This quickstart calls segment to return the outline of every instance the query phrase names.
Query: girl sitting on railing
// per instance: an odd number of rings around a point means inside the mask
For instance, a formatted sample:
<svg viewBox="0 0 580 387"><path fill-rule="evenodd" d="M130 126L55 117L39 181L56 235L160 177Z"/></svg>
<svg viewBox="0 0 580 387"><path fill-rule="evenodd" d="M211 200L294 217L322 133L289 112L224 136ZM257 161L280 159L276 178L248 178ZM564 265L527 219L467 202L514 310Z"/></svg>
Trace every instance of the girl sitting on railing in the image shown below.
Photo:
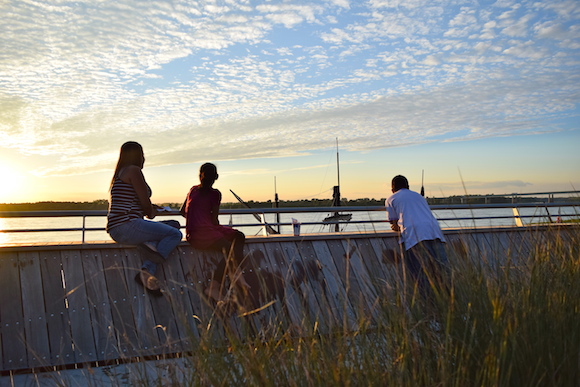
<svg viewBox="0 0 580 387"><path fill-rule="evenodd" d="M216 165L210 163L206 163L201 166L199 176L201 184L192 186L180 211L186 219L186 238L192 247L199 249L208 249L223 252L224 256L220 261L205 291L206 296L217 302L223 300L222 293L226 273L233 273L230 279L247 289L248 285L242 274L241 268L244 258L243 250L245 242L245 235L241 232L230 227L220 225L218 218L220 205L222 196L220 191L212 187L218 177Z"/></svg>

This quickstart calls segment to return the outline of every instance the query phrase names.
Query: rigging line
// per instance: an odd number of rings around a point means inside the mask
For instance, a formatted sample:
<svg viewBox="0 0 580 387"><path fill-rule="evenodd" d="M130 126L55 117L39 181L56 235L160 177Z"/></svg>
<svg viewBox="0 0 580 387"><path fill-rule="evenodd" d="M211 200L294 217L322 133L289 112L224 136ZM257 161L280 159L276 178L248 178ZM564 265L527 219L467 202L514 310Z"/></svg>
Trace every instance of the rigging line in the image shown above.
<svg viewBox="0 0 580 387"><path fill-rule="evenodd" d="M322 191L322 187L324 186L326 178L328 174L329 169L331 164L331 160L334 155L334 150L333 148L332 150L333 152L330 153L325 172L324 177L321 182L320 193L324 193ZM324 192L326 192L325 190Z"/></svg>
<svg viewBox="0 0 580 387"><path fill-rule="evenodd" d="M320 192L317 194L309 196L307 196L302 200L306 200L311 199L326 193L334 190L332 189L334 188L330 188L330 189L325 190L327 191Z"/></svg>

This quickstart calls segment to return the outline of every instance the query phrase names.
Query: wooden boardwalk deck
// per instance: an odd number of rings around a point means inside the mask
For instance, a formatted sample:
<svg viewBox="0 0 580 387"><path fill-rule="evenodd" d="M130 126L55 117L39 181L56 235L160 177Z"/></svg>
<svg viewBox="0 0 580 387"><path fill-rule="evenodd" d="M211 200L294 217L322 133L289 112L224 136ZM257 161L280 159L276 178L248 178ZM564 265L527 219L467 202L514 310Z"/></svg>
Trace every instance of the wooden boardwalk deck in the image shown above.
<svg viewBox="0 0 580 387"><path fill-rule="evenodd" d="M2 374L115 362L150 359L190 352L201 335L214 335L217 340L224 339L225 331L267 336L279 330L295 329L298 335L307 327L317 326L322 331L344 326L363 317L372 319L376 300L390 295L399 276L398 262L399 250L396 233L334 234L297 237L283 236L247 238L246 253L252 259L245 276L251 284L250 292L232 309L222 310L204 300L202 290L209 273L214 267L219 255L191 249L186 243L179 246L159 269L158 276L164 282L165 296L156 298L149 295L133 280L143 259L137 249L112 243L75 245L12 247L0 248L0 370ZM570 229L577 233L577 227L544 227L540 228L508 228L476 230L446 230L449 253L459 259L476 259L489 266L504 265L508 256L514 265L526 259L534 247L554 241L570 244Z"/></svg>

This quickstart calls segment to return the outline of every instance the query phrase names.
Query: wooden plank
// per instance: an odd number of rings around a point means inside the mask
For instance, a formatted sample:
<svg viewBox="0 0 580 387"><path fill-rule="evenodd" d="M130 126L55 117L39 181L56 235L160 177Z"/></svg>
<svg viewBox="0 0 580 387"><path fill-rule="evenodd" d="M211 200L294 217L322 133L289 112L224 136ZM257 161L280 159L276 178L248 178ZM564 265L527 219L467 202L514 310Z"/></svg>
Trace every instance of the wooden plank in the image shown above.
<svg viewBox="0 0 580 387"><path fill-rule="evenodd" d="M189 294L192 290L186 278L188 267L186 264L185 269L183 264L188 255L183 249L177 248L164 267L166 278L166 283L167 297L176 317L181 339L185 348L190 347L200 336L197 327L198 321L195 317L194 307Z"/></svg>
<svg viewBox="0 0 580 387"><path fill-rule="evenodd" d="M104 250L102 256L102 260L107 288L106 290L109 298L114 325L113 326L117 333L117 344L120 358L138 356L138 341L137 330L132 312L131 301L128 296L128 289L125 274L124 254L121 249Z"/></svg>
<svg viewBox="0 0 580 387"><path fill-rule="evenodd" d="M360 253L361 261L365 268L370 281L368 286L372 286L374 292L377 296L382 298L386 296L387 284L387 276L380 262L380 256L377 256L370 240L371 238L366 239L361 239L351 240L352 243L356 244L357 249Z"/></svg>
<svg viewBox="0 0 580 387"><path fill-rule="evenodd" d="M313 288L316 293L319 303L321 309L325 318L323 327L327 327L328 330L342 326L344 314L329 287L329 281L326 281L325 272L321 270L324 262L332 261L332 257L324 256L319 256L316 249L314 248L313 241L309 241L306 243L301 243L301 251L303 254L304 263L305 267L310 267L307 271L308 277L313 285Z"/></svg>
<svg viewBox="0 0 580 387"><path fill-rule="evenodd" d="M345 330L356 329L356 317L337 268L336 261L330 252L329 248L326 241L313 241L312 244L320 263L322 274L327 287L329 296L333 301L335 308L334 315L337 316L336 327Z"/></svg>
<svg viewBox="0 0 580 387"><path fill-rule="evenodd" d="M175 314L168 298L170 295L166 293L163 297L149 297L155 319L157 330L164 353L174 353L182 350L181 338ZM162 287L166 290L167 279L165 273L166 263L159 265L155 274L159 281ZM178 259L174 256L178 254L174 251L167 260Z"/></svg>
<svg viewBox="0 0 580 387"><path fill-rule="evenodd" d="M280 329L288 329L292 324L290 319L284 306L285 300L285 289L287 285L284 280L284 276L283 272L288 270L277 263L281 256L276 257L270 249L270 244L261 244L252 244L250 251L250 259L248 263L249 270L245 270L245 278L251 286L248 292L246 305L247 311L252 313L243 320L256 329L256 333L262 337L274 336L278 333Z"/></svg>
<svg viewBox="0 0 580 387"><path fill-rule="evenodd" d="M198 254L189 246L181 246L177 248L180 255L180 262L182 267L184 278L184 286L183 288L184 294L188 296L189 302L185 301L191 306L191 319L189 320L193 330L197 331L200 336L203 329L202 322L209 320L212 313L211 309L203 296L203 287L207 285L203 280L202 276L197 268L196 262L200 259Z"/></svg>
<svg viewBox="0 0 580 387"><path fill-rule="evenodd" d="M302 250L303 253L308 252L310 259L304 258L304 265L308 268L307 272L312 274L316 286L315 290L319 296L318 298L322 309L327 312L327 317L326 322L330 328L341 327L344 321L344 315L343 304L336 297L336 292L333 292L332 288L337 286L336 277L330 278L325 277L329 270L334 271L328 266L334 266L334 262L327 249L323 251L323 255L320 254L322 251L315 246L315 240L302 246L309 250Z"/></svg>
<svg viewBox="0 0 580 387"><path fill-rule="evenodd" d="M0 330L2 338L2 370L12 370L25 368L29 368L26 339L24 325L24 318L23 311L18 257L16 252L4 252L0 254L0 282L1 286L0 297Z"/></svg>
<svg viewBox="0 0 580 387"><path fill-rule="evenodd" d="M323 275L324 273L320 270L322 266L311 241L304 241L297 244L302 255L303 263L306 270L306 276L318 302L322 318L321 327L328 331L332 328L341 325L343 320L338 310L338 306L328 288L328 285Z"/></svg>
<svg viewBox="0 0 580 387"><path fill-rule="evenodd" d="M280 300L281 308L281 313L284 313L285 327L289 324L288 328L290 332L301 332L303 327L303 309L298 294L302 279L297 277L300 274L295 272L295 267L293 267L293 260L286 255L280 243L266 243L265 248L268 256L273 264L273 269L280 273L284 285L282 299Z"/></svg>
<svg viewBox="0 0 580 387"><path fill-rule="evenodd" d="M77 361L73 349L73 343L70 324L69 310L66 303L62 269L61 254L59 251L43 251L39 253L42 281L42 288L45 306L51 357L51 365L73 364Z"/></svg>
<svg viewBox="0 0 580 387"><path fill-rule="evenodd" d="M87 250L83 252L82 263L86 287L87 298L92 324L97 357L98 360L110 360L120 358L118 345L117 332L114 328L114 323L112 315L111 304L107 292L107 288L104 269L100 250Z"/></svg>
<svg viewBox="0 0 580 387"><path fill-rule="evenodd" d="M400 278L400 265L402 258L401 248L397 241L393 238L370 238L370 244L375 252L379 264L382 268L385 275L386 283L385 285L391 297L398 287Z"/></svg>
<svg viewBox="0 0 580 387"><path fill-rule="evenodd" d="M501 270L505 268L508 262L507 257L507 253L504 249L498 237L499 234L494 232L485 232L480 235L480 237L485 238L489 247L490 252L488 255L488 260L496 270Z"/></svg>
<svg viewBox="0 0 580 387"><path fill-rule="evenodd" d="M261 276L263 270L268 264L265 260L265 256L263 252L263 245L260 243L254 243L249 247L245 247L245 259L242 270L245 279L250 286L246 293L242 294L236 290L234 299L236 303L236 309L235 313L238 317L236 324L238 324L237 330L240 332L241 337L254 337L264 333L264 320L269 311L251 313L255 310L260 307L265 290L264 286L264 282Z"/></svg>
<svg viewBox="0 0 580 387"><path fill-rule="evenodd" d="M82 363L97 361L97 355L89 306L83 269L82 256L80 250L63 250L61 253L62 265L66 290L66 297L68 305L68 313L70 320L72 339L76 361Z"/></svg>
<svg viewBox="0 0 580 387"><path fill-rule="evenodd" d="M453 262L464 261L468 259L469 249L468 245L465 241L465 235L456 233L455 234L445 235L446 241L445 245L448 258Z"/></svg>
<svg viewBox="0 0 580 387"><path fill-rule="evenodd" d="M342 241L345 251L349 251L349 257L348 262L351 268L351 272L354 276L359 284L360 294L356 295L356 296L360 303L364 307L366 314L366 318L372 318L376 313L379 297L375 290L371 285L371 280L362 261L364 259L355 241L347 240Z"/></svg>
<svg viewBox="0 0 580 387"><path fill-rule="evenodd" d="M312 328L321 313L315 295L312 297L309 296L313 293L313 289L310 283L312 275L305 273L306 279L293 289L295 295L294 299L298 299L299 305L297 309L301 312L300 327L303 334L312 334ZM292 269L296 262L303 266L305 265L297 245L302 242L281 242L280 245L282 251L287 260L290 270L295 271Z"/></svg>
<svg viewBox="0 0 580 387"><path fill-rule="evenodd" d="M518 265L524 263L529 255L530 250L530 246L524 235L526 235L521 231L514 232L512 231L505 232L506 236L505 242L511 254L510 255L512 260L515 265Z"/></svg>
<svg viewBox="0 0 580 387"><path fill-rule="evenodd" d="M517 233L521 241L521 243L522 249L520 255L521 253L522 258L527 260L528 257L533 253L535 249L534 238L528 230L522 230Z"/></svg>
<svg viewBox="0 0 580 387"><path fill-rule="evenodd" d="M295 282L295 285L290 288L286 287L285 291L291 296L288 312L292 314L292 319L296 329L301 332L310 334L311 330L316 318L316 310L309 299L308 294L312 292L311 285L307 282L311 281L305 272L301 281ZM298 271L300 267L304 267L304 262L297 247L298 242L292 241L283 241L279 243L280 252L277 254L282 256L287 265L286 269L283 273L285 280L291 281L301 275Z"/></svg>
<svg viewBox="0 0 580 387"><path fill-rule="evenodd" d="M228 306L224 307L216 307L214 310L214 317L220 323L219 325L213 324L219 329L223 331L227 338L232 335L240 340L244 340L249 335L254 335L256 332L256 327L247 323L254 321L253 316L248 318L242 316L248 311L244 304L245 300L244 297L232 281L229 273L226 273L228 279L225 283L225 297L228 301ZM225 254L229 254L229 252L209 252L209 256L211 256L214 264L217 265L221 259L225 259ZM246 265L251 253L248 246L244 246L244 265ZM211 267L216 267L212 264L210 264ZM206 257L206 265L208 263Z"/></svg>
<svg viewBox="0 0 580 387"><path fill-rule="evenodd" d="M197 326L201 335L221 343L226 337L224 329L227 328L235 333L235 328L229 323L229 317L224 315L224 311L208 300L204 293L212 274L215 270L218 262L221 257L222 253L195 249L188 247L184 250L189 252L189 257L182 262L186 279L192 290L188 293L196 311L197 309L196 317L199 321Z"/></svg>
<svg viewBox="0 0 580 387"><path fill-rule="evenodd" d="M350 257L347 253L341 240L330 240L327 242L331 255L336 263L336 267L343 285L346 290L348 298L353 308L357 321L365 317L364 309L366 301L361 303L360 297L363 293L357 279L356 275L353 275L349 262Z"/></svg>
<svg viewBox="0 0 580 387"><path fill-rule="evenodd" d="M287 329L294 327L294 324L299 323L300 319L296 319L289 313L288 304L288 297L296 293L293 287L299 287L304 278L296 277L298 273L294 273L294 268L290 268L283 253L279 243L272 243L268 242L260 245L260 251L266 264L261 274L264 278L266 287L265 291L266 295L261 302L263 306L269 302L276 302L267 310L270 312L269 317L273 323ZM296 296L293 300L297 301Z"/></svg>
<svg viewBox="0 0 580 387"><path fill-rule="evenodd" d="M399 242L399 237L390 237L388 238L372 238L371 243L380 262L388 279L390 289L395 289L399 284L401 277L401 264L403 260L403 255L402 246Z"/></svg>
<svg viewBox="0 0 580 387"><path fill-rule="evenodd" d="M24 315L24 326L26 337L26 343L28 351L28 365L31 367L41 367L50 365L51 359L50 348L48 338L48 329L43 294L39 255L39 252L24 252L18 254L20 271L22 295L22 303Z"/></svg>
<svg viewBox="0 0 580 387"><path fill-rule="evenodd" d="M212 320L214 316L214 310L204 293L204 291L209 284L208 278L215 269L215 264L210 264L207 262L213 262L208 253L203 251L194 249L189 246L183 249L184 255L182 264L184 268L185 279L190 287L189 297L192 303L194 310L197 309L196 317L198 321L197 327L200 334L207 333L210 328Z"/></svg>
<svg viewBox="0 0 580 387"><path fill-rule="evenodd" d="M497 233L492 233L493 243L498 252L497 255L502 259L506 266L509 262L509 266L513 268L518 264L519 260L519 256L516 244L511 242L509 238L509 232L495 232Z"/></svg>
<svg viewBox="0 0 580 387"><path fill-rule="evenodd" d="M505 268L508 263L508 253L505 247L502 243L501 238L504 232L489 232L484 234L490 247L491 253L495 263Z"/></svg>
<svg viewBox="0 0 580 387"><path fill-rule="evenodd" d="M469 254L471 263L479 267L484 268L488 271L493 267L492 265L493 261L491 255L491 250L487 242L486 237L477 233L467 233L464 241L465 241L468 246Z"/></svg>
<svg viewBox="0 0 580 387"><path fill-rule="evenodd" d="M162 328L157 325L151 303L152 296L147 293L143 286L139 285L135 280L135 276L140 272L142 264L142 259L136 248L124 249L121 262L124 267L123 271L127 285L127 299L130 300L130 304L135 322L136 333L138 340L138 344L136 348L136 352L144 356L164 353L166 350L160 339L160 331Z"/></svg>
<svg viewBox="0 0 580 387"><path fill-rule="evenodd" d="M576 243L577 239L576 235L578 233L577 229L563 224L552 225L548 232L555 233L560 240L563 246L570 246L575 243Z"/></svg>

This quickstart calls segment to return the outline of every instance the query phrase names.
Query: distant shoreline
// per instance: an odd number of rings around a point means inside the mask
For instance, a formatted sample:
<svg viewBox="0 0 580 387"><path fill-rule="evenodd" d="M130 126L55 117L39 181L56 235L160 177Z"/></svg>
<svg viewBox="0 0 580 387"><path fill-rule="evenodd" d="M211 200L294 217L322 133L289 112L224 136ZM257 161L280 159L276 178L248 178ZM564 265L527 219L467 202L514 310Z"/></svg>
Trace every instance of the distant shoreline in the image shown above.
<svg viewBox="0 0 580 387"><path fill-rule="evenodd" d="M108 200L101 199L90 202L45 201L30 203L0 203L0 211L47 211L70 210L108 210ZM332 199L314 199L310 200L280 201L278 207L327 207L332 206ZM357 199L355 200L343 200L342 206L377 206L384 205L385 199ZM274 206L272 201L257 202L249 200L247 203L251 208L270 208ZM229 203L222 203L220 207L229 209L238 208L245 208L244 204L228 202ZM166 203L154 203L163 206L167 206L177 210L180 208L182 203L164 202Z"/></svg>
<svg viewBox="0 0 580 387"><path fill-rule="evenodd" d="M55 201L45 201L29 203L0 203L0 211L53 211L76 210L108 210L108 200L104 199L100 199L91 202ZM514 200L512 196L486 195L463 195L461 196L452 196L445 198L427 198L428 204L455 204L459 203L470 204L497 203L510 203ZM279 201L279 207L328 207L332 206L332 199L323 199L283 200ZM342 206L382 206L385 202L385 198L377 199L362 198L352 200L344 199L340 202ZM270 200L266 201L250 201L245 202L252 208L270 208L275 207L274 203ZM523 203L542 203L547 202L547 198L543 197L518 197L516 202ZM228 202L230 203L222 203L221 207L226 209L245 208L244 204ZM155 203L161 206L168 206L176 210L181 207L181 203L175 203L168 202L164 203ZM568 198L558 198L558 202L562 202L577 201L577 198L570 197Z"/></svg>

